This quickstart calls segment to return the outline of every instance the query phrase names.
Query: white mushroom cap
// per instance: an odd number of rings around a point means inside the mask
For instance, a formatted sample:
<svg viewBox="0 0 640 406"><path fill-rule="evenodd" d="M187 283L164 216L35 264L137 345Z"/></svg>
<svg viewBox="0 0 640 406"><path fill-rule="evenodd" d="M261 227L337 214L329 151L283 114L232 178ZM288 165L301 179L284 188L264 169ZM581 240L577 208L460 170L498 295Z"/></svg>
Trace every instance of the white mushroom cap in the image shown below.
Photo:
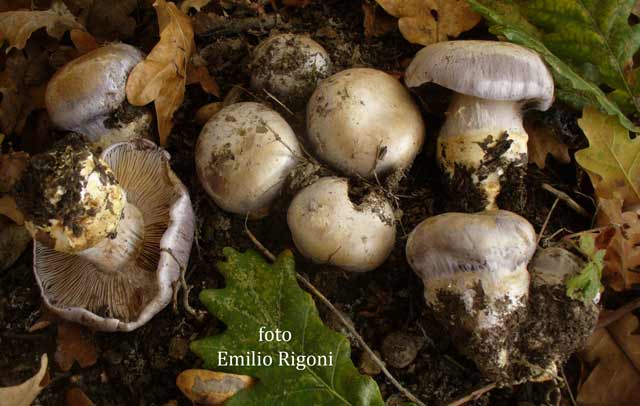
<svg viewBox="0 0 640 406"><path fill-rule="evenodd" d="M387 200L374 194L367 195L361 204L355 205L350 199L348 193L348 181L342 178L326 177L301 190L292 201L287 214L287 221L295 244L301 254L317 263L334 265L348 271L361 272L368 271L376 268L384 262L393 248L396 234L393 209Z"/></svg>
<svg viewBox="0 0 640 406"><path fill-rule="evenodd" d="M316 87L318 81L325 78L330 74L331 66L330 58L326 50L319 44L307 36L294 34L281 34L270 37L259 44L254 50L251 65L251 84L253 88L266 90L291 107L304 106L309 97Z"/></svg>
<svg viewBox="0 0 640 406"><path fill-rule="evenodd" d="M554 96L554 83L551 73L538 54L524 47L507 42L485 41L472 40L474 41L455 41L441 42L427 46L417 53L405 73L405 83L410 87L416 87L428 83L434 83L465 95L494 100L524 101L531 102L540 110L546 110L551 106Z"/></svg>
<svg viewBox="0 0 640 406"><path fill-rule="evenodd" d="M152 115L146 108L135 113L135 117L121 120L113 115L126 101L126 82L131 69L145 58L143 53L136 48L126 44L111 44L96 49L70 62L57 71L47 85L45 96L46 107L54 124L63 129L80 133L86 136L93 142L105 147L114 142L142 137L152 123Z"/></svg>
<svg viewBox="0 0 640 406"><path fill-rule="evenodd" d="M287 176L297 163L301 153L300 147L295 134L286 121L275 111L259 103L247 102L232 105L224 108L210 119L203 128L198 139L195 154L197 173L202 185L218 206L228 211L239 214L265 215L271 203L279 194Z"/></svg>
<svg viewBox="0 0 640 406"><path fill-rule="evenodd" d="M54 312L64 318L103 331L131 331L146 323L171 301L173 290L172 285L178 279L181 267L187 266L194 233L194 216L188 191L172 171L169 165L169 154L146 139L112 145L102 153L101 158L113 170L113 174L126 193L128 202L139 210L143 218L143 241L135 260L113 272L105 271L80 256L56 251L34 240L34 272L45 303Z"/></svg>
<svg viewBox="0 0 640 406"><path fill-rule="evenodd" d="M509 211L497 210L473 214L459 213L447 213L429 218L421 223L411 232L406 245L406 254L410 266L421 278L425 285L425 295L427 302L437 306L439 290L456 291L465 301L469 315L478 317L478 327L488 328L498 323L518 307L523 307L528 293L529 277L526 267L536 249L535 231L527 220ZM477 310L474 306L473 302L478 282L491 308Z"/></svg>
<svg viewBox="0 0 640 406"><path fill-rule="evenodd" d="M107 164L92 153L83 142L74 140L49 152L34 156L20 184L18 201L27 218L25 225L30 232L52 248L62 252L75 253L92 247L115 232L122 215L126 201L125 191L121 188Z"/></svg>
<svg viewBox="0 0 640 406"><path fill-rule="evenodd" d="M422 147L425 129L421 114L408 91L393 77L381 71L365 68L356 68L340 72L322 81L310 99L307 108L307 134L309 141L317 156L335 168L348 175L356 175L368 178L408 168Z"/></svg>

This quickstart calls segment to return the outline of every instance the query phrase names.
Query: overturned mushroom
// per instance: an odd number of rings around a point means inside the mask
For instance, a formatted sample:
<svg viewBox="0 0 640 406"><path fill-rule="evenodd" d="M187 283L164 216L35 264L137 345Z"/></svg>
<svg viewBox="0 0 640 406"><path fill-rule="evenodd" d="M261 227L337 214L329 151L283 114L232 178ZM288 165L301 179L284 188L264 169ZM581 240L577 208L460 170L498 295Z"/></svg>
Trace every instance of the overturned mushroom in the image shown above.
<svg viewBox="0 0 640 406"><path fill-rule="evenodd" d="M439 133L437 158L442 169L448 178L448 187L452 196L470 195L471 198L463 199L462 206L469 211L496 208L496 199L508 177L512 183L523 176L527 161L527 144L528 136L522 125L521 110L527 106L546 111L552 104L554 93L554 83L550 72L540 57L533 51L511 43L487 41L450 41L430 45L418 52L405 73L405 82L411 88L432 82L455 92L446 114L447 118Z"/></svg>
<svg viewBox="0 0 640 406"><path fill-rule="evenodd" d="M128 76L134 66L144 59L144 55L135 47L125 44L110 44L94 50L70 62L57 71L47 85L45 99L47 110L54 124L62 129L79 133L88 137L90 141L101 147L105 147L114 143L148 136L153 117L149 108L131 106L127 101L125 89Z"/></svg>
<svg viewBox="0 0 640 406"><path fill-rule="evenodd" d="M304 106L320 80L325 78L330 74L331 64L330 58L326 50L319 44L310 38L302 35L292 34L281 34L270 37L259 44L254 50L251 65L251 84L253 88L266 90L287 106L296 109Z"/></svg>
<svg viewBox="0 0 640 406"><path fill-rule="evenodd" d="M396 234L393 209L386 199L374 193L370 193L357 205L352 202L348 194L349 185L346 179L331 177L325 177L300 191L292 201L287 214L287 221L295 244L301 254L317 263L334 265L348 271L363 272L377 268L385 261L394 246Z"/></svg>
<svg viewBox="0 0 640 406"><path fill-rule="evenodd" d="M410 267L423 279L425 300L441 323L450 328L451 335L461 351L475 362L479 369L490 379L501 381L509 377L510 358L514 339L517 335L516 327L525 317L529 285L529 276L527 265L534 253L536 246L535 231L527 220L511 212L500 210L474 214L448 213L429 218L421 223L411 232L406 245L406 254Z"/></svg>
<svg viewBox="0 0 640 406"><path fill-rule="evenodd" d="M25 224L34 237L34 273L46 305L61 317L104 331L130 331L143 325L170 302L172 295L172 284L178 279L181 268L187 265L194 233L194 217L188 192L169 167L169 155L147 139L115 144L105 150L98 159L79 136L70 136L50 152L34 156L17 190L17 200L27 219Z"/></svg>
<svg viewBox="0 0 640 406"><path fill-rule="evenodd" d="M202 186L218 206L228 211L239 214L250 214L255 217L265 216L273 200L278 196L287 176L302 155L295 133L283 118L275 111L259 103L245 102L226 107L211 118L203 128L198 139L195 154L197 173Z"/></svg>
<svg viewBox="0 0 640 406"><path fill-rule="evenodd" d="M393 77L381 71L365 68L357 68L342 71L322 81L311 97L307 106L307 134L309 142L317 156L345 174L371 178L393 172L401 172L409 167L422 147L425 129L421 114L407 90Z"/></svg>

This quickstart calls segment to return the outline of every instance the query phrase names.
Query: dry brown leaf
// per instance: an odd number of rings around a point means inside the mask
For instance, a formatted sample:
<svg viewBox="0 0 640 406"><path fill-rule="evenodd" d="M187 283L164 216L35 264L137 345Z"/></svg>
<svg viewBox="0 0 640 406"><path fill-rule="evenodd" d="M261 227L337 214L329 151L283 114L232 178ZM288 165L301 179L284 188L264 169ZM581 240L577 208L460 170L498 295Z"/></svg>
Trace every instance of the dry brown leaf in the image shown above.
<svg viewBox="0 0 640 406"><path fill-rule="evenodd" d="M25 90L26 97L14 129L15 133L21 134L29 116L33 111L46 108L45 103L45 98L46 84L41 84L41 85L29 87Z"/></svg>
<svg viewBox="0 0 640 406"><path fill-rule="evenodd" d="M72 29L70 32L70 38L78 52L78 56L83 55L99 47L98 43L94 37L86 31L78 29Z"/></svg>
<svg viewBox="0 0 640 406"><path fill-rule="evenodd" d="M24 224L24 215L20 209L18 209L16 202L14 198L8 195L3 195L5 196L0 196L0 214L5 216L9 218L17 224L20 225Z"/></svg>
<svg viewBox="0 0 640 406"><path fill-rule="evenodd" d="M221 102L213 102L200 107L197 111L195 115L195 120L198 124L203 125L208 122L210 118L221 110L225 105Z"/></svg>
<svg viewBox="0 0 640 406"><path fill-rule="evenodd" d="M81 389L77 388L71 388L66 392L65 397L65 406L96 406Z"/></svg>
<svg viewBox="0 0 640 406"><path fill-rule="evenodd" d="M22 52L16 51L12 51L7 58L5 62L5 69L0 74L0 130L6 134L11 134L15 129L20 113L25 102L24 87L24 79L29 63L27 59Z"/></svg>
<svg viewBox="0 0 640 406"><path fill-rule="evenodd" d="M525 128L529 136L528 143L528 148L529 162L535 163L539 168L544 169L546 165L546 159L549 154L559 162L564 163L571 163L568 146L557 139L551 127L538 122L531 122L525 121Z"/></svg>
<svg viewBox="0 0 640 406"><path fill-rule="evenodd" d="M97 360L97 350L87 330L79 325L67 322L63 322L58 325L57 346L55 356L55 360L62 371L69 371L76 360L82 369L94 365Z"/></svg>
<svg viewBox="0 0 640 406"><path fill-rule="evenodd" d="M187 85L199 83L201 87L204 91L217 97L221 96L220 88L214 78L210 75L208 70L206 66L194 66L193 64L189 64L187 71Z"/></svg>
<svg viewBox="0 0 640 406"><path fill-rule="evenodd" d="M370 37L381 36L393 30L396 26L396 20L381 9L380 9L378 3L365 1L362 5L364 15L364 19L363 23L365 36Z"/></svg>
<svg viewBox="0 0 640 406"><path fill-rule="evenodd" d="M390 14L399 18L398 25L402 34L409 42L426 45L447 40L451 37L455 37L472 28L481 21L481 16L473 11L465 0L375 0Z"/></svg>
<svg viewBox="0 0 640 406"><path fill-rule="evenodd" d="M143 106L153 101L157 115L160 144L165 146L173 125L172 117L183 101L186 83L188 61L194 48L194 34L190 18L179 10L174 3L169 3L165 0L157 0L154 4L158 17L160 32L160 39L145 60L138 64L133 70L128 78L126 90L128 100L132 105Z"/></svg>
<svg viewBox="0 0 640 406"><path fill-rule="evenodd" d="M196 11L200 11L200 10L211 2L211 0L184 0L180 5L180 9L183 13L187 14L191 8L195 9Z"/></svg>
<svg viewBox="0 0 640 406"><path fill-rule="evenodd" d="M29 163L29 155L23 152L12 152L4 154L0 154L0 193L7 193L11 191L16 183L20 180Z"/></svg>
<svg viewBox="0 0 640 406"><path fill-rule="evenodd" d="M219 405L223 403L241 390L252 386L255 381L252 377L241 375L196 369L193 369L184 371L177 376L176 384L184 395L194 402L203 405Z"/></svg>
<svg viewBox="0 0 640 406"><path fill-rule="evenodd" d="M578 354L583 360L594 367L590 374L579 389L577 397L578 404L582 405L621 406L637 406L640 402L640 339L639 330L640 324L636 316L629 314L623 318L603 328L597 329L589 339L585 349Z"/></svg>
<svg viewBox="0 0 640 406"><path fill-rule="evenodd" d="M25 250L31 241L31 236L25 227L14 223L5 216L0 215L0 272L10 268L15 263Z"/></svg>
<svg viewBox="0 0 640 406"><path fill-rule="evenodd" d="M16 386L0 388L0 406L30 406L42 389L46 386L48 379L46 379L48 362L47 354L43 354L41 358L39 371L33 377L21 384Z"/></svg>
<svg viewBox="0 0 640 406"><path fill-rule="evenodd" d="M136 19L130 16L136 9L140 3L136 0L120 0L116 1L110 0L92 0L90 6L87 11L86 26L88 31L95 37L105 41L121 40L133 37L136 26Z"/></svg>
<svg viewBox="0 0 640 406"><path fill-rule="evenodd" d="M82 26L71 13L63 2L59 0L54 0L49 10L39 11L11 11L0 13L0 43L5 40L9 41L9 46L23 49L33 32L41 28L45 28L48 34L55 38L60 39L65 32L73 28L83 29Z"/></svg>

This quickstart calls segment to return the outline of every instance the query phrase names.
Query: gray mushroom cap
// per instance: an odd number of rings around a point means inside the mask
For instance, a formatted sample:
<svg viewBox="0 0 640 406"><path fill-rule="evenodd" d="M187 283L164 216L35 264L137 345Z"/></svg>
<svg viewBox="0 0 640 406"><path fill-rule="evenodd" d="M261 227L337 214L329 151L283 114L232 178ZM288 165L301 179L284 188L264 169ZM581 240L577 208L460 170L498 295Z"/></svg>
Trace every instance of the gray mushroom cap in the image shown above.
<svg viewBox="0 0 640 406"><path fill-rule="evenodd" d="M96 49L70 62L57 71L47 85L45 96L45 103L50 116L55 125L66 130L80 133L87 136L92 142L98 141L100 137L108 131L105 121L126 101L126 84L129 73L140 62L144 59L144 54L135 47L122 43L107 45ZM142 126L150 124L152 116L148 112L144 117Z"/></svg>
<svg viewBox="0 0 640 406"><path fill-rule="evenodd" d="M34 273L45 303L53 312L66 319L103 331L131 331L143 325L168 304L172 300L173 284L179 277L181 268L187 265L194 234L194 216L188 191L169 166L169 154L148 140L141 139L133 142L114 144L102 153L101 159L108 164L118 182L126 193L128 202L138 208L144 219L143 242L135 260L114 272L101 269L80 256L56 251L34 240Z"/></svg>
<svg viewBox="0 0 640 406"><path fill-rule="evenodd" d="M405 82L408 87L416 87L428 83L434 83L462 94L492 100L526 101L531 102L540 110L546 110L551 106L554 96L554 82L549 70L538 54L524 47L505 42L469 40L441 42L427 46L417 53L405 73Z"/></svg>
<svg viewBox="0 0 640 406"><path fill-rule="evenodd" d="M475 272L494 272L503 271L508 273L529 262L536 249L536 234L531 224L521 216L505 210L496 210L472 214L462 213L446 213L426 219L411 232L406 245L406 253L408 261L413 270L426 282L432 279L441 279L458 273Z"/></svg>

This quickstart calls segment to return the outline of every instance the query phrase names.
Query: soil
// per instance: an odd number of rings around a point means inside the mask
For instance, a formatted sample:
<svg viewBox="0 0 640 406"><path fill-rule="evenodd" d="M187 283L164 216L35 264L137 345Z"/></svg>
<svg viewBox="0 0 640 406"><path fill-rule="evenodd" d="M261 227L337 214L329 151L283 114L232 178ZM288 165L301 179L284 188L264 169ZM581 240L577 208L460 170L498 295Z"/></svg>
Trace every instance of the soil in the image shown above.
<svg viewBox="0 0 640 406"><path fill-rule="evenodd" d="M0 386L15 384L32 375L43 350L49 354L51 381L34 405L64 405L64 391L77 386L99 405L191 405L175 386L175 378L182 370L201 367L201 361L187 349L191 340L220 332L225 327L211 315L199 321L179 307L176 313L170 306L137 331L117 334L96 333L92 336L100 356L95 365L82 369L77 364L68 372L61 371L55 363L56 323L32 333L27 330L45 315L31 268L31 252L27 249L15 266L0 274ZM422 282L409 268L404 253L407 234L423 219L446 211L450 197L446 196L435 158L436 134L443 117L417 97L423 109L428 132L423 151L392 194L399 222L396 246L386 263L374 271L362 274L351 274L329 266L312 264L297 255L297 269L347 315L372 348L380 351L385 336L398 332L423 338L424 344L413 361L405 368L390 368L392 373L411 391L429 405L444 404L487 383L472 363L457 351L448 331L439 324L424 304ZM304 114L292 115L277 104L249 90L249 50L270 34L287 32L306 33L326 48L332 59L334 72L353 66L368 66L394 73L402 72L410 59L420 47L406 42L396 29L380 37L364 38L362 23L364 19L361 0L327 0L312 3L309 7L281 9L279 18L263 19L270 24L254 25L245 22L253 16L242 7L226 10L234 23L224 30L214 24L207 30L207 19L202 18L196 26L198 48L225 95L242 100L261 101L279 109L300 137L304 132ZM194 121L196 109L218 99L205 93L196 85L189 85L182 108L174 116L176 123L168 146L174 170L190 191L197 219L196 235L186 280L192 287L190 303L196 310L205 310L196 298L202 289L224 287L224 280L213 265L222 259L222 249L227 245L243 251L255 247L244 231L245 219L223 212L208 198L198 181L192 155L201 126ZM545 182L572 194L582 178L572 165L561 165L551 161L544 171L530 165L523 185L525 200L516 211L528 219L539 232L555 200L554 196L540 188ZM283 198L266 218L248 221L247 227L273 253L294 248L286 223L287 200ZM553 382L527 384L494 390L468 405L546 404L556 387ZM590 223L560 202L548 220L543 239L561 228L578 231L589 227ZM154 10L138 1L139 7L133 14L138 22L139 44L147 53L155 41L149 39L149 32L157 32ZM563 136L581 143L584 137L575 130L575 115L553 112L556 125L563 125ZM380 373L375 377L385 398L397 397L397 389ZM492 38L481 24L462 38ZM354 345L353 358L357 366L364 351ZM330 326L331 313L318 304L321 313ZM219 2L213 1L209 11L220 11ZM590 202L577 196L579 203L590 209Z"/></svg>

